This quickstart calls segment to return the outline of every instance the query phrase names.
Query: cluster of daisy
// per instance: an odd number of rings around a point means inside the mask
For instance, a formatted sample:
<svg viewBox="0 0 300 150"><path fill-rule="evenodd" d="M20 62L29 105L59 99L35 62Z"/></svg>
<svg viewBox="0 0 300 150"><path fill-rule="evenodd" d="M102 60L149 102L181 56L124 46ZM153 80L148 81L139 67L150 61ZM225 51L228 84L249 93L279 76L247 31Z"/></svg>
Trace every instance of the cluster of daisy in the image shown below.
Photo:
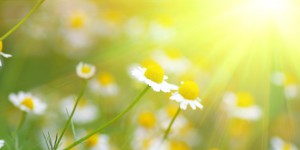
<svg viewBox="0 0 300 150"><path fill-rule="evenodd" d="M182 150L190 149L197 144L200 144L194 139L199 139L198 135L196 134L196 130L193 126L191 122L184 116L180 115L176 118L176 122L173 125L168 140L164 143L162 143L162 131L165 131L167 129L170 122L174 116L178 108L176 105L169 105L155 112L151 111L143 111L139 113L134 121L134 123L138 125L134 132L134 136L132 142L132 149L137 150L147 150L151 149L152 150L156 149L169 150L173 150L175 145L179 146Z"/></svg>
<svg viewBox="0 0 300 150"><path fill-rule="evenodd" d="M191 81L183 81L179 87L175 85L171 84L165 80L169 78L164 74L164 70L158 63L154 62L149 62L151 63L146 64L143 66L138 66L132 69L132 75L140 81L145 83L149 86L155 91L158 92L162 91L167 93L173 91L171 96L170 99L176 101L180 103L180 108L184 110L189 106L193 109L199 108L202 109L203 107L200 102L202 100L198 97L199 93L199 88L197 84L195 82Z"/></svg>
<svg viewBox="0 0 300 150"><path fill-rule="evenodd" d="M282 72L274 72L271 77L271 83L276 86L284 88L283 89L283 91L286 98L287 99L289 100L297 98L299 91L299 89L298 84L296 80L292 75Z"/></svg>

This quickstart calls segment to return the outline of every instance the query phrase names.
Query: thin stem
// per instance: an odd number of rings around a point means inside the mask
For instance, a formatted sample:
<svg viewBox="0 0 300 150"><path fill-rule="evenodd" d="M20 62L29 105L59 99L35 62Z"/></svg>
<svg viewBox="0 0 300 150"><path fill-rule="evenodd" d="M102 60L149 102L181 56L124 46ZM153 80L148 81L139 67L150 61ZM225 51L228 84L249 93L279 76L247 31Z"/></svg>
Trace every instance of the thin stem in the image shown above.
<svg viewBox="0 0 300 150"><path fill-rule="evenodd" d="M38 2L30 11L26 16L11 29L6 33L2 36L0 38L1 41L5 39L5 38L11 34L17 29L31 16L41 5L45 0L42 0Z"/></svg>
<svg viewBox="0 0 300 150"><path fill-rule="evenodd" d="M163 140L163 141L166 140L168 135L175 120L179 114L181 110L181 108L179 107L176 113L172 119L164 135Z"/></svg>
<svg viewBox="0 0 300 150"><path fill-rule="evenodd" d="M64 150L68 150L72 148L86 140L90 137L99 132L113 123L124 115L136 105L139 100L140 100L150 87L151 86L147 86L137 97L129 106L115 117L111 120L102 126L99 127L99 128L83 137L80 139L76 141L72 144L65 148L64 149Z"/></svg>
<svg viewBox="0 0 300 150"><path fill-rule="evenodd" d="M78 105L80 100L83 95L86 88L87 82L85 79L84 84L84 85L78 97L77 98L71 113L63 129L63 130L54 146L54 149L57 149L62 139L62 138L68 127L71 122L72 119L75 113L75 111Z"/></svg>
<svg viewBox="0 0 300 150"><path fill-rule="evenodd" d="M22 114L21 119L17 128L16 132L18 132L20 130L24 123L26 119L27 114L28 113L24 111Z"/></svg>

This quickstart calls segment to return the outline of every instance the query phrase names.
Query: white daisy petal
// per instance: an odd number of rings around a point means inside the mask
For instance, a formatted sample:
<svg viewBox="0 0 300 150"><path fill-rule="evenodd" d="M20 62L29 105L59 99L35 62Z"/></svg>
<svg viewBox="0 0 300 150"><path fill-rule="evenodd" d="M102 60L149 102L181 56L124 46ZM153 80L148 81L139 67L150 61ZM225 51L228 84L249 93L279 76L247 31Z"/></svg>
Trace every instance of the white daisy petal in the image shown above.
<svg viewBox="0 0 300 150"><path fill-rule="evenodd" d="M0 140L0 149L4 146L5 142L4 140Z"/></svg>
<svg viewBox="0 0 300 150"><path fill-rule="evenodd" d="M193 102L189 102L189 104L194 111L196 108L195 104Z"/></svg>
<svg viewBox="0 0 300 150"><path fill-rule="evenodd" d="M13 56L11 54L7 54L2 52L0 52L0 56L1 55L6 58L9 58Z"/></svg>

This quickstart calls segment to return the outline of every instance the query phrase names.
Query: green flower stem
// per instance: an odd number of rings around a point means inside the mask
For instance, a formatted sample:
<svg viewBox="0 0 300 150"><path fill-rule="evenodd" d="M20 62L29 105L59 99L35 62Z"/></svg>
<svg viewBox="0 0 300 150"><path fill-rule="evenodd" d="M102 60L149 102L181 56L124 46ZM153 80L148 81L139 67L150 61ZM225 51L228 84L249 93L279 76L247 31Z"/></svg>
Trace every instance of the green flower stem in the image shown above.
<svg viewBox="0 0 300 150"><path fill-rule="evenodd" d="M22 116L19 124L16 131L18 132L22 127L26 119L27 114L28 113L24 111L22 114Z"/></svg>
<svg viewBox="0 0 300 150"><path fill-rule="evenodd" d="M83 142L89 138L90 137L99 132L113 123L124 115L136 105L137 103L143 96L148 90L150 87L151 86L147 86L138 96L127 108L111 120L102 126L99 127L99 128L83 137L80 139L76 141L72 144L65 148L64 149L64 150L68 150Z"/></svg>
<svg viewBox="0 0 300 150"><path fill-rule="evenodd" d="M85 91L87 85L87 81L85 79L84 84L84 85L78 97L77 98L71 113L62 131L62 132L59 137L57 141L54 146L54 149L56 150L58 148L63 136L71 122L72 119L75 113L75 111L79 103L79 102L83 95Z"/></svg>
<svg viewBox="0 0 300 150"><path fill-rule="evenodd" d="M42 0L38 2L30 11L26 16L11 29L6 33L2 36L0 38L1 42L3 40L11 34L17 29L31 16L42 4L45 0Z"/></svg>
<svg viewBox="0 0 300 150"><path fill-rule="evenodd" d="M163 141L166 140L169 133L173 124L175 121L175 120L179 114L181 110L181 108L179 107L176 113L172 119L166 131L165 132L164 136L163 137Z"/></svg>

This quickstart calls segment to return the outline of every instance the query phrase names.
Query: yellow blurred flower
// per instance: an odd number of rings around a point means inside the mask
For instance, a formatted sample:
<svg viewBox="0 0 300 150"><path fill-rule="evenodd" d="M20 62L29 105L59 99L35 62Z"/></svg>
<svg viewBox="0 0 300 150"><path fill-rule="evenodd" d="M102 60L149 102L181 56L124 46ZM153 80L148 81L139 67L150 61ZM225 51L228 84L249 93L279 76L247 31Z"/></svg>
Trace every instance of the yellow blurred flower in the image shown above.
<svg viewBox="0 0 300 150"><path fill-rule="evenodd" d="M169 144L170 146L169 150L190 150L192 149L188 146L189 145L184 142L180 141L173 141L175 140L169 142L171 143Z"/></svg>
<svg viewBox="0 0 300 150"><path fill-rule="evenodd" d="M138 119L139 126L140 125L145 128L149 129L150 128L154 128L156 126L157 118L156 120L156 115L153 113L149 111L144 111L146 112L141 112L143 113L139 114Z"/></svg>

